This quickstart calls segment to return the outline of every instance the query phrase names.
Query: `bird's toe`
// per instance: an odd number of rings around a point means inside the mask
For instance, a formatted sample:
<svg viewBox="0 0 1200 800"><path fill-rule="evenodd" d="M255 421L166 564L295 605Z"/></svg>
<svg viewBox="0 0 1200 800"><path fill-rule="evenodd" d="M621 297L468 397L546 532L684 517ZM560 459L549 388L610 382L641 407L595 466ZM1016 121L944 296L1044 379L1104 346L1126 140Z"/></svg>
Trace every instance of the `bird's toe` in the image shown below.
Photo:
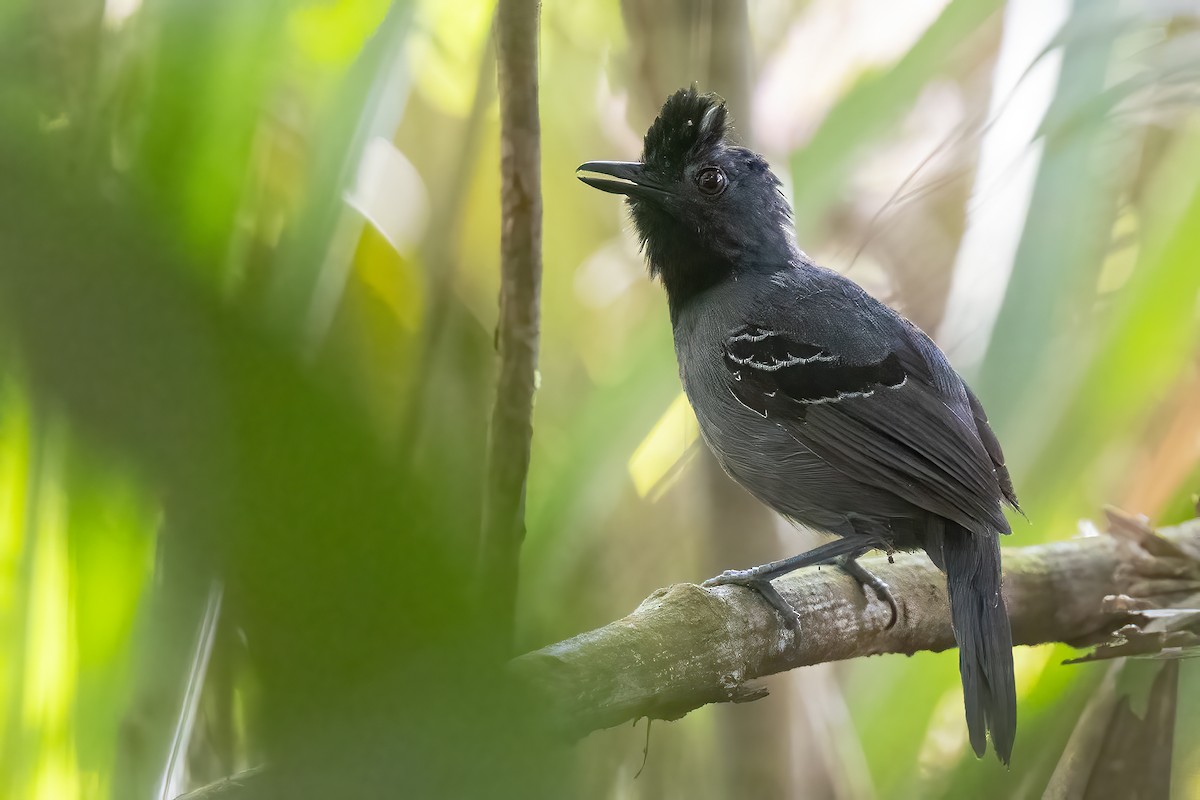
<svg viewBox="0 0 1200 800"><path fill-rule="evenodd" d="M724 585L741 585L751 588L755 578L751 570L726 570L718 575L704 581L701 585L705 588L711 588Z"/></svg>

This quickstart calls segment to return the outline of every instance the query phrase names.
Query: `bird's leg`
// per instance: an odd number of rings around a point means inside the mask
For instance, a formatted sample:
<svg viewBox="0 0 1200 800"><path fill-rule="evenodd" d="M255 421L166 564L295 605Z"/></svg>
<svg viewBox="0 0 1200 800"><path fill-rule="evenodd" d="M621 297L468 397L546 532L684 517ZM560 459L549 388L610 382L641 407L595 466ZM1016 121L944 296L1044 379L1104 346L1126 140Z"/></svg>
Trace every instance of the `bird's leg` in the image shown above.
<svg viewBox="0 0 1200 800"><path fill-rule="evenodd" d="M862 550L861 542L845 539L838 539L801 554L744 570L728 570L703 582L702 586L708 588L724 585L738 585L755 590L780 613L789 628L799 629L799 617L795 610L771 584L772 580L804 567L813 565L831 563L840 558Z"/></svg>
<svg viewBox="0 0 1200 800"><path fill-rule="evenodd" d="M856 581L865 594L868 586L872 588L879 599L888 604L891 613L889 622L884 629L892 629L898 620L898 607L890 588L887 583L858 563L857 558L863 554L860 552L837 557L833 562L848 575Z"/></svg>

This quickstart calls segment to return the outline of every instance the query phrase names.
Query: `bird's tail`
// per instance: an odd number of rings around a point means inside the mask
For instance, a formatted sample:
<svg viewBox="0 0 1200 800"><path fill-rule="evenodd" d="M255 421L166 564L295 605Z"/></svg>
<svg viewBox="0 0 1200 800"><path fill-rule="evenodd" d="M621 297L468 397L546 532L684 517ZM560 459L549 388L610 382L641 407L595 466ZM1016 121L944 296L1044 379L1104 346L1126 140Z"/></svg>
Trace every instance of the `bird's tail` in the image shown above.
<svg viewBox="0 0 1200 800"><path fill-rule="evenodd" d="M960 669L970 741L976 754L982 756L986 749L986 731L990 731L994 750L1003 764L1009 763L1015 735L1016 721L1016 705L1010 624L1001 592L1001 562L998 536L981 536L955 526L945 531L942 552L947 580L952 622L960 656Z"/></svg>

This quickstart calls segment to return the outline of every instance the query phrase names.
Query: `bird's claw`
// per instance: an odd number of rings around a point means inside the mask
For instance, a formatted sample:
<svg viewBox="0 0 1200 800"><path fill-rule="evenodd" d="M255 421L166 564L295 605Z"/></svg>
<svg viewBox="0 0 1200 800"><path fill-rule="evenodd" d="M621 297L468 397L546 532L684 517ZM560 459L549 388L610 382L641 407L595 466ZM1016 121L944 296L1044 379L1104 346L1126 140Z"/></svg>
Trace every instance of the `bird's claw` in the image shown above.
<svg viewBox="0 0 1200 800"><path fill-rule="evenodd" d="M888 584L871 573L867 573L870 579L861 581L859 585L865 597L869 600L867 596L867 588L870 587L875 593L877 598L888 605L890 612L889 620L884 629L891 630L898 622L899 614L897 603Z"/></svg>
<svg viewBox="0 0 1200 800"><path fill-rule="evenodd" d="M785 626L792 630L800 630L800 618L792 605L775 589L770 580L760 576L752 570L726 570L719 575L704 581L701 585L706 589L724 585L738 585L755 591L775 609L783 619Z"/></svg>
<svg viewBox="0 0 1200 800"><path fill-rule="evenodd" d="M892 629L898 621L899 615L898 605L887 583L877 578L877 583L867 584L863 584L864 595L868 584L875 591L877 598L888 605L890 610L890 618L884 630L888 630Z"/></svg>
<svg viewBox="0 0 1200 800"><path fill-rule="evenodd" d="M888 584L876 575L863 567L855 559L846 559L837 564L858 583L865 597L869 600L866 591L868 586L873 589L878 599L888 605L890 612L890 618L884 630L890 630L897 624L899 617L899 611L897 603Z"/></svg>

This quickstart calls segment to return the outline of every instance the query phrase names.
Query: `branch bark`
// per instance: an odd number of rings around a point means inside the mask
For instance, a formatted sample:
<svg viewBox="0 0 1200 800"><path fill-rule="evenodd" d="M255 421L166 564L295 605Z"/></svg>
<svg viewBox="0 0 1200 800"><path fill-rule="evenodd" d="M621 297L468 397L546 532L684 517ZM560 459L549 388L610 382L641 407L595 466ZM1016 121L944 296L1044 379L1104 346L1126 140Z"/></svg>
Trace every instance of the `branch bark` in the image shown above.
<svg viewBox="0 0 1200 800"><path fill-rule="evenodd" d="M901 620L889 631L887 607L871 594L869 601L853 581L836 569L805 569L775 583L802 617L799 635L784 627L778 615L755 594L739 587L706 588L681 583L654 593L626 618L516 658L510 666L517 675L535 687L555 710L567 735L577 736L644 717L674 720L707 703L754 701L767 693L752 680L797 667L876 654L943 650L954 646L944 577L925 556L902 554L891 564L884 558L864 560L864 565L887 581L901 606ZM1064 642L1081 646L1094 643L1137 616L1104 599L1127 594L1166 607L1199 590L1194 561L1181 567L1178 553L1200 554L1200 519L1159 533L1180 549L1147 547L1145 540L1115 528L1111 534L1004 551L1004 592L1017 644Z"/></svg>
<svg viewBox="0 0 1200 800"><path fill-rule="evenodd" d="M532 431L531 418L538 350L542 218L538 97L538 0L500 0L497 10L496 31L501 129L501 178L502 216L500 304L496 338L500 367L491 424L480 555L480 589L499 629L498 641L511 642L520 550L524 535L524 500Z"/></svg>

